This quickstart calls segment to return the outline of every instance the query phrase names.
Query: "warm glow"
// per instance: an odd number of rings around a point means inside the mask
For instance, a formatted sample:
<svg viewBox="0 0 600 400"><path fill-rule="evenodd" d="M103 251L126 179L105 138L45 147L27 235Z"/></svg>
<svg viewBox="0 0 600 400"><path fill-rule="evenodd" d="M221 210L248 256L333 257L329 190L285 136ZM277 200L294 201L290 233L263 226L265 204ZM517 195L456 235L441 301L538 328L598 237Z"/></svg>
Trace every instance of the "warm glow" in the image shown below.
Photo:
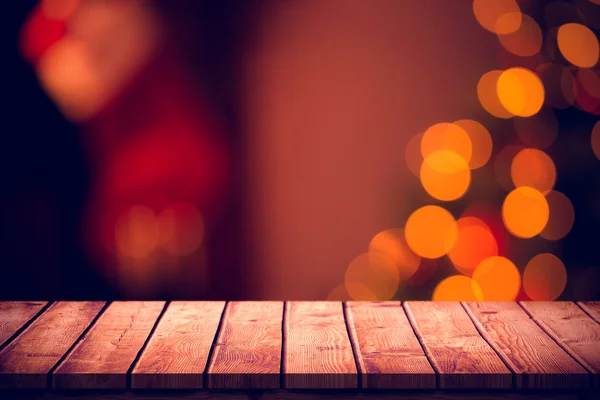
<svg viewBox="0 0 600 400"><path fill-rule="evenodd" d="M537 67L536 71L544 86L545 94L545 103L549 106L556 109L564 109L572 105L575 100L575 83L573 73L562 65L557 63L544 63Z"/></svg>
<svg viewBox="0 0 600 400"><path fill-rule="evenodd" d="M456 221L452 215L442 207L429 205L431 206L425 206L413 212L406 222L405 232L407 242L411 249L417 254L426 258L438 258L448 253L452 248L456 242L458 233Z"/></svg>
<svg viewBox="0 0 600 400"><path fill-rule="evenodd" d="M502 72L497 82L497 94L501 104L507 111L517 116L526 117L532 116L538 112L544 103L544 87L539 77L534 73L527 69L519 67L514 67Z"/></svg>
<svg viewBox="0 0 600 400"><path fill-rule="evenodd" d="M346 289L352 298L356 300L369 300L365 298L374 295L377 300L387 300L391 299L397 290L399 285L399 272L393 260L380 253L364 253L355 258L348 267L345 274L345 283Z"/></svg>
<svg viewBox="0 0 600 400"><path fill-rule="evenodd" d="M79 4L80 0L42 0L42 9L44 14L46 18L56 20L67 20L73 13L76 9Z"/></svg>
<svg viewBox="0 0 600 400"><path fill-rule="evenodd" d="M421 166L420 175L421 183L428 194L437 199L445 201L449 201L457 199L464 195L468 188L470 183L470 171L467 162L459 155L452 151L443 150L431 153L425 158Z"/></svg>
<svg viewBox="0 0 600 400"><path fill-rule="evenodd" d="M594 126L592 130L591 137L591 143L593 151L595 155L599 160L600 158L600 121L594 125Z"/></svg>
<svg viewBox="0 0 600 400"><path fill-rule="evenodd" d="M520 8L515 0L473 0L473 11L478 22L486 29L495 33L504 34L516 31L519 27L521 23L520 12ZM513 18L502 18L508 14L514 14Z"/></svg>
<svg viewBox="0 0 600 400"><path fill-rule="evenodd" d="M199 248L204 239L204 220L196 208L192 204L182 202L174 204L162 211L158 218L160 236L159 241L165 250L175 256L183 256L191 254Z"/></svg>
<svg viewBox="0 0 600 400"><path fill-rule="evenodd" d="M498 34L499 41L506 50L515 55L524 57L536 55L541 50L542 44L542 32L536 21L528 15L514 12L503 15L500 19L501 24L505 26L512 26L519 25L518 29L513 32L502 34Z"/></svg>
<svg viewBox="0 0 600 400"><path fill-rule="evenodd" d="M518 295L521 284L521 278L518 269L511 261L504 257L494 256L484 260L478 265L473 273L473 278L479 285L482 291L484 301L514 301Z"/></svg>
<svg viewBox="0 0 600 400"><path fill-rule="evenodd" d="M564 265L560 259L554 255L549 253L544 253L536 256L527 264L523 276L523 283L524 291L531 300L540 301L551 301L557 299L562 293L566 285L567 277L567 272Z"/></svg>
<svg viewBox="0 0 600 400"><path fill-rule="evenodd" d="M420 133L410 138L406 146L405 154L405 158L407 165L409 169L415 176L419 177L420 173L421 166L423 159L421 151L421 144L423 133Z"/></svg>
<svg viewBox="0 0 600 400"><path fill-rule="evenodd" d="M434 152L443 151L451 151L459 155L464 161L469 162L472 155L472 145L468 133L456 124L448 123L439 123L429 127L424 133L421 142L421 152L424 159Z"/></svg>
<svg viewBox="0 0 600 400"><path fill-rule="evenodd" d="M401 282L404 282L412 276L418 270L421 260L421 258L411 250L405 238L404 231L402 228L384 230L377 234L371 241L369 245L369 253L380 253L386 256L394 262L398 271Z"/></svg>
<svg viewBox="0 0 600 400"><path fill-rule="evenodd" d="M468 135L471 143L472 153L469 163L469 169L477 169L485 165L488 161L491 155L493 145L491 136L488 130L480 123L474 120L465 119L454 122L455 125L463 129Z"/></svg>
<svg viewBox="0 0 600 400"><path fill-rule="evenodd" d="M577 23L569 23L561 26L558 30L558 35L557 39L559 48L563 56L570 62L578 67L587 68L593 67L598 61L600 49L598 40L594 32L585 26Z"/></svg>
<svg viewBox="0 0 600 400"><path fill-rule="evenodd" d="M492 115L496 117L506 119L514 116L502 105L498 96L497 86L498 80L502 73L500 70L494 70L486 73L480 79L477 86L477 92L479 101L483 108Z"/></svg>
<svg viewBox="0 0 600 400"><path fill-rule="evenodd" d="M573 226L575 215L573 205L566 195L560 192L552 190L546 196L549 207L549 219L547 224L540 234L544 238L550 240L558 240L567 235Z"/></svg>
<svg viewBox="0 0 600 400"><path fill-rule="evenodd" d="M580 84L586 92L596 99L600 99L600 70L596 68L597 69L580 68L578 71L577 76Z"/></svg>
<svg viewBox="0 0 600 400"><path fill-rule="evenodd" d="M523 186L529 186L545 194L553 188L556 180L556 168L551 158L541 150L528 148L521 151L514 157L511 166L511 174L513 182L516 187Z"/></svg>
<svg viewBox="0 0 600 400"><path fill-rule="evenodd" d="M515 117L514 120L515 131L523 143L529 146L537 148L546 148L553 144L557 137L559 129L558 120L553 110L549 108L544 107L535 115L527 118Z"/></svg>
<svg viewBox="0 0 600 400"><path fill-rule="evenodd" d="M448 254L449 257L458 271L470 277L474 270L480 262L487 258L498 255L498 246L495 238L487 224L478 218L472 217L464 217L457 220L458 234L458 238L455 245Z"/></svg>
<svg viewBox="0 0 600 400"><path fill-rule="evenodd" d="M143 206L135 206L120 216L116 222L115 231L115 237L116 249L121 254L133 258L139 259L149 256L157 247L159 236L159 229L155 213L150 208Z"/></svg>
<svg viewBox="0 0 600 400"><path fill-rule="evenodd" d="M328 295L326 299L328 301L348 301L353 300L346 289L346 288L345 284L340 284L334 288ZM359 289L354 292L358 292L361 290Z"/></svg>
<svg viewBox="0 0 600 400"><path fill-rule="evenodd" d="M540 233L544 228L548 221L549 215L549 207L546 199L542 193L532 187L521 186L509 193L505 199L502 208L502 215L505 226L513 235L523 238L530 238Z"/></svg>
<svg viewBox="0 0 600 400"><path fill-rule="evenodd" d="M468 277L460 275L454 275L456 276L451 276L441 281L435 288L432 299L434 301L479 301L483 300L483 295L481 289L475 280Z"/></svg>

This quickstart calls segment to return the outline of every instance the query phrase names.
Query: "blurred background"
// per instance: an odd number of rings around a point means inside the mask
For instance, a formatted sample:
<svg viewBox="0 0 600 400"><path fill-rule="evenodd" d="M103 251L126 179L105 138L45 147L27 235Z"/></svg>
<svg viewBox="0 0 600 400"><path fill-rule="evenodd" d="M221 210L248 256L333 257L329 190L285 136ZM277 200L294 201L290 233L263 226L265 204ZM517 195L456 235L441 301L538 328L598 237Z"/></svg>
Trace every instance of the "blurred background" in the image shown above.
<svg viewBox="0 0 600 400"><path fill-rule="evenodd" d="M402 0L245 1L25 0L8 5L3 68L5 77L0 208L0 299L62 299L391 300L600 300L600 255L597 244L600 221L600 80L599 54L600 0Z"/></svg>

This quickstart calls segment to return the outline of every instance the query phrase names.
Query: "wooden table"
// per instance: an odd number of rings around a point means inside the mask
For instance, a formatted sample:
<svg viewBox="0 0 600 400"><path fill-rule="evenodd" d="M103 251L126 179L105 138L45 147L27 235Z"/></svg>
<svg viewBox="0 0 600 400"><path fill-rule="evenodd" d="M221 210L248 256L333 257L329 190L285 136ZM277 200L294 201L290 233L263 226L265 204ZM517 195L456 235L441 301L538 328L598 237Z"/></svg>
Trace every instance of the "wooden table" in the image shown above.
<svg viewBox="0 0 600 400"><path fill-rule="evenodd" d="M0 399L158 399L175 398L198 399L322 399L369 398L396 399L499 399L503 398L600 399L600 302L447 303L441 302L227 302L41 302L0 302Z"/></svg>

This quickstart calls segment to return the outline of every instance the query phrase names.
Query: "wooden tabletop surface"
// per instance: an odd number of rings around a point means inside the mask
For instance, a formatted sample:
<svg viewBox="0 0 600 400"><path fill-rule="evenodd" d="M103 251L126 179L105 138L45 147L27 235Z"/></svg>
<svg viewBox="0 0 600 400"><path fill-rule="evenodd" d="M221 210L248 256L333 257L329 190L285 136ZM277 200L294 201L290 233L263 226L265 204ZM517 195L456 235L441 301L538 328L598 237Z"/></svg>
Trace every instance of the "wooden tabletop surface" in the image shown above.
<svg viewBox="0 0 600 400"><path fill-rule="evenodd" d="M600 302L457 303L453 302L231 302L53 302L0 302L0 388L79 389L172 389L177 388L248 389L587 389L600 387Z"/></svg>

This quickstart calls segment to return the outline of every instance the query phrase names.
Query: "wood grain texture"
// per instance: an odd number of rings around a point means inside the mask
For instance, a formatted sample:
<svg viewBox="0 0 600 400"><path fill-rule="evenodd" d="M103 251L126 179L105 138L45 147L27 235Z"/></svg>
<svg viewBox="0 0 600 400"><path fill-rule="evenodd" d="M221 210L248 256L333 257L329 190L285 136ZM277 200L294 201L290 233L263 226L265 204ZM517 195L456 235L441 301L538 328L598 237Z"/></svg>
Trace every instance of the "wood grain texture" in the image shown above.
<svg viewBox="0 0 600 400"><path fill-rule="evenodd" d="M5 348L0 354L0 388L47 388L47 374L76 341L90 324L102 309L104 302L58 302L53 304Z"/></svg>
<svg viewBox="0 0 600 400"><path fill-rule="evenodd" d="M159 388L163 389L174 388L187 389L203 387L203 375L217 331L225 305L224 301L214 302L174 302L170 303L131 374L131 388Z"/></svg>
<svg viewBox="0 0 600 400"><path fill-rule="evenodd" d="M231 391L223 391L219 392L202 390L139 390L135 391L113 390L71 390L61 391L57 390L41 391L36 391L23 390L19 391L12 391L2 398L8 400L256 400L259 398L253 393L247 393ZM0 397L5 393L0 392Z"/></svg>
<svg viewBox="0 0 600 400"><path fill-rule="evenodd" d="M33 301L29 302L23 301L14 301L12 302L0 302L0 347L4 345L6 341L10 339L14 335L48 303L44 301Z"/></svg>
<svg viewBox="0 0 600 400"><path fill-rule="evenodd" d="M579 397L577 394L567 393L553 393L548 391L531 393L531 391L521 392L502 390L491 391L463 390L433 391L429 390L405 390L383 391L376 390L368 391L318 391L308 390L303 392L280 391L274 391L260 395L259 400L349 400L353 399L360 400L595 400L594 396L587 398L583 396Z"/></svg>
<svg viewBox="0 0 600 400"><path fill-rule="evenodd" d="M52 375L53 388L78 388L82 389L105 388L126 388L126 375L146 340L164 306L165 302L113 302L106 310L96 323L57 368Z"/></svg>
<svg viewBox="0 0 600 400"><path fill-rule="evenodd" d="M284 317L284 353L283 364L284 388L311 388L315 389L326 388L358 388L357 370L352 349L345 322L341 302L287 302Z"/></svg>
<svg viewBox="0 0 600 400"><path fill-rule="evenodd" d="M208 368L208 388L245 389L271 389L280 387L283 305L283 302L232 302L227 305L223 318L222 326L216 342L213 355Z"/></svg>
<svg viewBox="0 0 600 400"><path fill-rule="evenodd" d="M439 376L439 388L512 388L512 374L495 352L481 336L460 304L447 302L405 302L404 306L408 317L432 365Z"/></svg>
<svg viewBox="0 0 600 400"><path fill-rule="evenodd" d="M597 322L600 323L600 301L591 301L587 302L578 302L577 304Z"/></svg>
<svg viewBox="0 0 600 400"><path fill-rule="evenodd" d="M594 387L600 387L600 325L593 320L580 308L572 302L521 302L520 304L536 323L566 351L569 355L575 359L591 373Z"/></svg>
<svg viewBox="0 0 600 400"><path fill-rule="evenodd" d="M348 302L346 306L346 313L348 328L355 351L363 388L403 388L407 389L436 387L436 375L425 355L421 346L399 302L383 302L379 303L361 302Z"/></svg>
<svg viewBox="0 0 600 400"><path fill-rule="evenodd" d="M590 375L533 321L517 303L479 302L465 304L466 309L486 338L515 374L516 388L551 388L555 389L578 388L590 388Z"/></svg>

